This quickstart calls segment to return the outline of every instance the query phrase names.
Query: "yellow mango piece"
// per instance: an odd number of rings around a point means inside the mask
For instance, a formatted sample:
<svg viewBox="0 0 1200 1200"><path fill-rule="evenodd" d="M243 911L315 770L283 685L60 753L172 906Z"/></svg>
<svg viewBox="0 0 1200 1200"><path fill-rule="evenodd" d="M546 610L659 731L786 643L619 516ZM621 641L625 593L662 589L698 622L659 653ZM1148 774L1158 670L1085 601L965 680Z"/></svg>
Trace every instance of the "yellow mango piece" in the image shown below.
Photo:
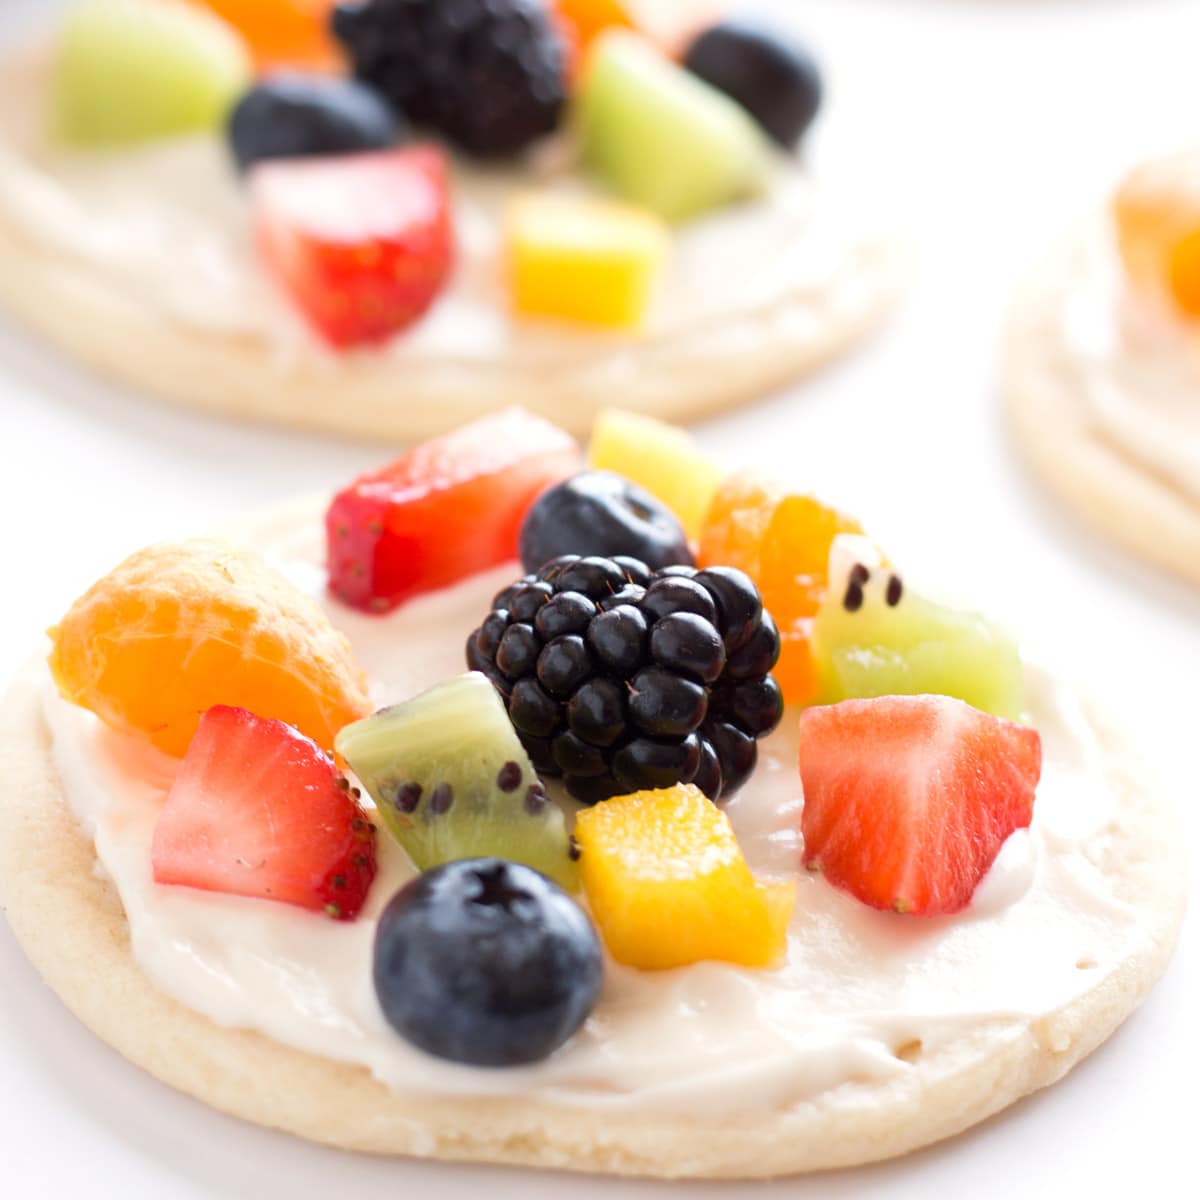
<svg viewBox="0 0 1200 1200"><path fill-rule="evenodd" d="M572 196L539 194L520 197L511 204L505 227L511 301L517 315L554 318L611 328L636 329L643 324L669 249L670 235L664 223L648 212L618 203Z"/></svg>
<svg viewBox="0 0 1200 1200"><path fill-rule="evenodd" d="M643 487L673 511L692 540L699 537L705 516L721 478L720 470L685 430L650 417L617 409L608 409L601 413L594 426L589 453L589 466L617 472Z"/></svg>
<svg viewBox="0 0 1200 1200"><path fill-rule="evenodd" d="M750 872L726 815L695 786L682 785L668 789L644 791L608 800L579 813L574 834L581 850L580 871L589 906L611 955L620 963L643 969L667 969L706 960L725 961L752 967L767 967L781 958L786 949L786 935L795 897L795 881L760 884Z"/></svg>

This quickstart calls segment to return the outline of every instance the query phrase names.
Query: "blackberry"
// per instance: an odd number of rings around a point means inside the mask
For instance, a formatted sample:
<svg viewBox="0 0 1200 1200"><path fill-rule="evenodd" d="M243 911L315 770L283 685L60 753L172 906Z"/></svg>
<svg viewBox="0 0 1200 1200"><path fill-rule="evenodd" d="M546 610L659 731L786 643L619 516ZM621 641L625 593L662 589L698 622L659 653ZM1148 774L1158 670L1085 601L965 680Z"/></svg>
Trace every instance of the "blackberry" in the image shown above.
<svg viewBox="0 0 1200 1200"><path fill-rule="evenodd" d="M338 5L333 14L333 31L348 51L356 77L382 92L397 111L417 125L437 131L471 154L486 157L512 155L558 127L566 101L566 58L564 42L540 0L369 0Z"/></svg>
<svg viewBox="0 0 1200 1200"><path fill-rule="evenodd" d="M757 740L775 728L784 708L780 690L770 673L779 655L780 637L750 578L733 568L697 569L675 565L653 572L635 558L563 555L504 589L467 643L467 665L484 673L500 694L521 741L540 774L562 778L571 795L587 804L635 790L693 783L715 801L731 796L751 774L757 762Z"/></svg>

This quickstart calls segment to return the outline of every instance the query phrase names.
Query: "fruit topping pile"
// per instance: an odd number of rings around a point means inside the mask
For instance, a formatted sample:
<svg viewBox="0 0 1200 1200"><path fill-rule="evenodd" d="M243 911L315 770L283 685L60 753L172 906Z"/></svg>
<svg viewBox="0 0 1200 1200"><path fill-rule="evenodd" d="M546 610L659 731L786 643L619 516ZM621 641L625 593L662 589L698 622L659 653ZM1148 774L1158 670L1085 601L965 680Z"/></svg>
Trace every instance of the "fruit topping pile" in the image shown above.
<svg viewBox="0 0 1200 1200"><path fill-rule="evenodd" d="M570 1041L599 1001L606 959L650 971L714 960L767 970L787 960L793 907L828 884L883 914L870 920L944 916L964 910L1010 836L1030 825L1041 767L1041 738L1024 723L1020 659L1012 642L985 618L936 604L913 590L849 515L749 473L726 475L684 433L626 413L605 414L584 471L574 442L546 422L514 409L425 444L335 496L327 518L331 612L342 602L378 614L520 556L526 573L498 594L476 630L462 629L470 671L370 715L364 677L323 611L253 555L212 540L153 547L129 559L80 598L52 633L51 670L62 694L122 733L182 759L155 828L151 856L156 884L291 905L343 921L362 915L376 877L380 835L404 851L412 878L375 912L374 993L391 1028L430 1055L491 1068L539 1061ZM742 806L770 802L771 791L722 807L753 776L760 745L783 720L799 751L770 743L770 790L802 801L803 848L788 879L755 878L734 830ZM805 656L805 684L789 713L772 670L781 651L773 606Z"/></svg>
<svg viewBox="0 0 1200 1200"><path fill-rule="evenodd" d="M527 187L514 187L500 240L509 311L517 321L554 321L628 334L652 321L657 287L669 261L670 227L768 190L775 159L794 150L820 106L820 78L808 51L775 31L738 22L712 23L711 7L674 0L365 0L340 4L317 0L76 0L62 25L53 72L53 131L75 147L113 149L164 138L225 133L233 165L244 174L262 264L318 337L337 352L378 345L412 327L442 295L452 275L456 237L450 155L502 166L552 136L574 144L588 187L529 171Z"/></svg>
<svg viewBox="0 0 1200 1200"><path fill-rule="evenodd" d="M778 654L778 636L751 580L736 569L671 567L653 573L637 559L568 555L554 559L495 596L491 612L467 641L467 665L491 679L539 772L562 777L572 797L590 803L626 792L692 783L713 801L732 796L751 774L757 761L757 739L773 730L782 716L782 698L770 672Z"/></svg>

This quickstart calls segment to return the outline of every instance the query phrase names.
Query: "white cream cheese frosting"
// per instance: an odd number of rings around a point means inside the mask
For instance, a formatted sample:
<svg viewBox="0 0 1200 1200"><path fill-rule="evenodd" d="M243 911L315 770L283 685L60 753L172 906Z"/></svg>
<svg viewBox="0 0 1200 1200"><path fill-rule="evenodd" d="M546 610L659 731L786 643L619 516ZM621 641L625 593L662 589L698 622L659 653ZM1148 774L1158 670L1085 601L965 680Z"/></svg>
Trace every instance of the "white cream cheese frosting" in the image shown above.
<svg viewBox="0 0 1200 1200"><path fill-rule="evenodd" d="M380 870L364 912L355 923L340 923L285 905L157 885L151 880L151 834L176 765L59 700L47 678L45 710L64 793L96 845L99 866L121 894L136 960L158 988L222 1025L257 1030L284 1044L368 1068L386 1085L409 1094L532 1095L560 1105L683 1113L785 1108L848 1081L883 1080L910 1069L915 1057L975 1028L1020 1029L1078 996L1121 959L1138 937L1139 914L1116 896L1096 864L1117 812L1091 725L1072 696L1042 670L1029 669L1029 706L1044 743L1045 763L1032 828L1012 835L966 913L929 921L871 910L801 868L801 789L793 712L761 748L760 768L727 809L751 867L761 875L797 877L798 895L785 962L766 972L710 962L666 972L641 972L607 963L605 987L595 1013L572 1041L541 1065L509 1070L478 1069L437 1061L409 1046L385 1024L373 992L370 964L375 924L383 905L414 872L403 851L380 832ZM514 566L479 576L441 593L417 599L386 618L362 617L325 598L334 623L348 634L381 703L402 698L463 669L463 643L495 592L517 572ZM313 594L324 596L318 532L314 531L272 545L277 565Z"/></svg>

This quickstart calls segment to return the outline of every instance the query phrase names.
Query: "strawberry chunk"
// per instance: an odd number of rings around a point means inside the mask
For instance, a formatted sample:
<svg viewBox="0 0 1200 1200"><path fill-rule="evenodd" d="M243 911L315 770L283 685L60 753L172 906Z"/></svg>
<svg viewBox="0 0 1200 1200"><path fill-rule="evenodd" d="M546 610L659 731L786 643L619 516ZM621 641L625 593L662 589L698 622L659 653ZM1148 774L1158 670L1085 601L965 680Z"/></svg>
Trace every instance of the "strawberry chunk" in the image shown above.
<svg viewBox="0 0 1200 1200"><path fill-rule="evenodd" d="M217 705L204 713L154 831L152 860L155 882L294 904L344 920L353 919L361 909L376 872L375 830L327 756L315 743L281 721L259 717L244 709Z"/></svg>
<svg viewBox="0 0 1200 1200"><path fill-rule="evenodd" d="M449 434L414 447L384 469L362 476L334 498L326 517L327 555L331 591L346 603L368 611L383 612L420 593L434 590L517 557L519 528L529 508L540 492L579 469L579 448L568 434L541 418L514 408L477 420Z"/></svg>
<svg viewBox="0 0 1200 1200"><path fill-rule="evenodd" d="M854 700L806 710L800 716L800 769L804 790L803 828L805 864L871 907L924 916L953 913L965 908L1010 833L1031 823L1035 790L1041 771L1041 740L1036 731L977 710L954 698L921 695Z"/></svg>
<svg viewBox="0 0 1200 1200"><path fill-rule="evenodd" d="M266 263L314 327L333 346L340 349L384 341L415 322L428 310L448 280L455 255L445 158L437 148L420 146L401 150L328 157L269 161L254 168L249 183L257 240Z"/></svg>

